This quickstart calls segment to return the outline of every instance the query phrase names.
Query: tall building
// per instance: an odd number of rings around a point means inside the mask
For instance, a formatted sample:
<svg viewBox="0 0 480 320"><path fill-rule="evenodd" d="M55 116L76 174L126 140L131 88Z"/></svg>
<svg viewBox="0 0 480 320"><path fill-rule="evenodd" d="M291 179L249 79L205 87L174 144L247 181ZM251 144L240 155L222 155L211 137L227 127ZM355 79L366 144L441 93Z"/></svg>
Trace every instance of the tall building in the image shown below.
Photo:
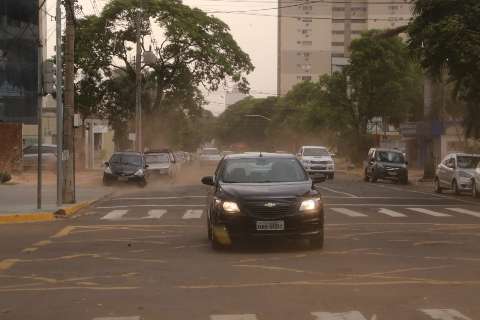
<svg viewBox="0 0 480 320"><path fill-rule="evenodd" d="M232 90L231 91L227 91L225 94L225 107L227 107L236 103L237 102L249 97L249 95L241 92L240 91L236 85L232 88Z"/></svg>
<svg viewBox="0 0 480 320"><path fill-rule="evenodd" d="M394 28L406 24L411 16L411 6L407 0L278 0L278 23L278 93L283 96L297 83L307 80L317 80L321 75L330 74L348 64L349 48L352 40L359 37L365 31L372 29L381 29Z"/></svg>

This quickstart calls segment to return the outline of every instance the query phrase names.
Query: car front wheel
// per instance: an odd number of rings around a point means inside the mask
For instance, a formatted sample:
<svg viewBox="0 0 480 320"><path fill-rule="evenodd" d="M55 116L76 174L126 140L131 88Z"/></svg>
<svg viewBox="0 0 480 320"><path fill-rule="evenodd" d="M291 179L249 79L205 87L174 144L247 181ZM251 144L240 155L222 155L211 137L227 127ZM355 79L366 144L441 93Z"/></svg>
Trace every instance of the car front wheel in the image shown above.
<svg viewBox="0 0 480 320"><path fill-rule="evenodd" d="M457 181L455 180L453 180L452 185L452 189L455 195L460 195L460 192Z"/></svg>
<svg viewBox="0 0 480 320"><path fill-rule="evenodd" d="M310 242L310 246L317 249L322 249L324 245L324 235L323 230L321 234L321 235L318 236L309 240Z"/></svg>
<svg viewBox="0 0 480 320"><path fill-rule="evenodd" d="M437 178L435 178L434 183L434 191L437 193L442 193L442 189L440 185L439 179Z"/></svg>
<svg viewBox="0 0 480 320"><path fill-rule="evenodd" d="M475 180L472 180L472 195L475 199L476 198L480 197L479 190L477 189L477 185Z"/></svg>

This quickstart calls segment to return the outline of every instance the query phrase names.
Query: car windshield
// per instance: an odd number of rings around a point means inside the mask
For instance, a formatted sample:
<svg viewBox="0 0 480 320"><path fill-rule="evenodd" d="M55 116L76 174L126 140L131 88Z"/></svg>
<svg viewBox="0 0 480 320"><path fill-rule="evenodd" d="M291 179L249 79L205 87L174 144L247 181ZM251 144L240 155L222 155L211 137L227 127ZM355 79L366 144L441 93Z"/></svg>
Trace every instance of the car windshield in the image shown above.
<svg viewBox="0 0 480 320"><path fill-rule="evenodd" d="M389 151L378 151L376 154L376 160L382 162L391 163L395 163L400 164L405 162L405 160L403 154L399 152Z"/></svg>
<svg viewBox="0 0 480 320"><path fill-rule="evenodd" d="M457 164L458 168L465 169L472 169L476 168L480 161L480 157L476 156L457 156Z"/></svg>
<svg viewBox="0 0 480 320"><path fill-rule="evenodd" d="M113 154L111 158L110 162L116 164L124 164L137 165L141 165L142 163L142 158L140 155L130 154Z"/></svg>
<svg viewBox="0 0 480 320"><path fill-rule="evenodd" d="M306 156L328 156L330 155L328 151L324 148L304 148L303 155Z"/></svg>
<svg viewBox="0 0 480 320"><path fill-rule="evenodd" d="M145 155L145 159L147 163L147 164L164 163L169 163L170 161L169 155L167 154L148 154L150 155Z"/></svg>
<svg viewBox="0 0 480 320"><path fill-rule="evenodd" d="M202 152L203 155L219 155L219 151L216 149L204 149Z"/></svg>
<svg viewBox="0 0 480 320"><path fill-rule="evenodd" d="M291 182L306 181L308 179L302 167L296 159L292 158L263 158L257 158L231 159L225 161L221 176L221 181L228 183L260 183L283 182Z"/></svg>

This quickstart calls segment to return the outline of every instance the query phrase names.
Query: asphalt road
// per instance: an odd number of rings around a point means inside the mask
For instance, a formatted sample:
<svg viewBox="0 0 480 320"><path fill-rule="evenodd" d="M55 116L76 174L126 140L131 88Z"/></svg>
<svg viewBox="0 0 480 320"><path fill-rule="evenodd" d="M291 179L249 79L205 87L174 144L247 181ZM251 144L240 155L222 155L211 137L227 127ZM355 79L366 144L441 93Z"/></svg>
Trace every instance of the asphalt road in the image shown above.
<svg viewBox="0 0 480 320"><path fill-rule="evenodd" d="M428 186L403 186L390 183L365 183L360 178L338 175L336 179L320 184L326 209L326 241L324 250L311 249L306 242L257 243L221 252L212 251L207 240L205 214L205 188L200 185L167 185L146 189L123 189L121 193L96 204L73 219L58 222L0 226L0 319L72 319L135 320L139 319L292 320L476 320L480 318L480 203L468 196L434 195Z"/></svg>

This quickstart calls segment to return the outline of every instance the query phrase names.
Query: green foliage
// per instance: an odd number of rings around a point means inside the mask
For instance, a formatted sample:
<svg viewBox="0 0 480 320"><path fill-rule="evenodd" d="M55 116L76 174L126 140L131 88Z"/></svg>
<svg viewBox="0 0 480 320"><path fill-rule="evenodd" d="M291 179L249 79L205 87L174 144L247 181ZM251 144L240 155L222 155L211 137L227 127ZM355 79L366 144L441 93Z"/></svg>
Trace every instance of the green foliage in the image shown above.
<svg viewBox="0 0 480 320"><path fill-rule="evenodd" d="M205 102L199 87L202 86L208 90L217 90L220 86L229 81L235 82L242 91L248 91L248 84L245 75L254 70L248 55L242 51L230 34L228 26L220 20L198 9L193 9L175 0L109 0L99 17L88 17L78 20L77 28L76 56L75 61L80 80L76 83L77 95L77 102L84 117L94 114L107 118L112 126L118 129L115 139L118 146L128 145L128 123L132 118L134 111L135 66L134 59L136 42L137 18L141 14L140 30L142 47L145 52L148 43L152 44L152 52L156 57L156 62L148 65L142 65L142 105L146 127L153 128L164 125L166 132L178 134L175 138L166 139L173 143L191 148L194 141L200 141L193 135L206 136L196 131L201 126L191 122L202 119L204 113L202 106ZM172 118L182 124L181 130L167 130L168 124L156 120Z"/></svg>
<svg viewBox="0 0 480 320"><path fill-rule="evenodd" d="M409 27L409 46L419 57L422 65L435 79L441 79L444 74L448 74L451 82L455 84L454 96L465 103L465 123L467 136L480 138L480 23L480 4L478 0L416 0L414 12L415 16Z"/></svg>
<svg viewBox="0 0 480 320"><path fill-rule="evenodd" d="M11 180L11 176L8 172L4 171L0 171L0 184L6 183L7 182Z"/></svg>

